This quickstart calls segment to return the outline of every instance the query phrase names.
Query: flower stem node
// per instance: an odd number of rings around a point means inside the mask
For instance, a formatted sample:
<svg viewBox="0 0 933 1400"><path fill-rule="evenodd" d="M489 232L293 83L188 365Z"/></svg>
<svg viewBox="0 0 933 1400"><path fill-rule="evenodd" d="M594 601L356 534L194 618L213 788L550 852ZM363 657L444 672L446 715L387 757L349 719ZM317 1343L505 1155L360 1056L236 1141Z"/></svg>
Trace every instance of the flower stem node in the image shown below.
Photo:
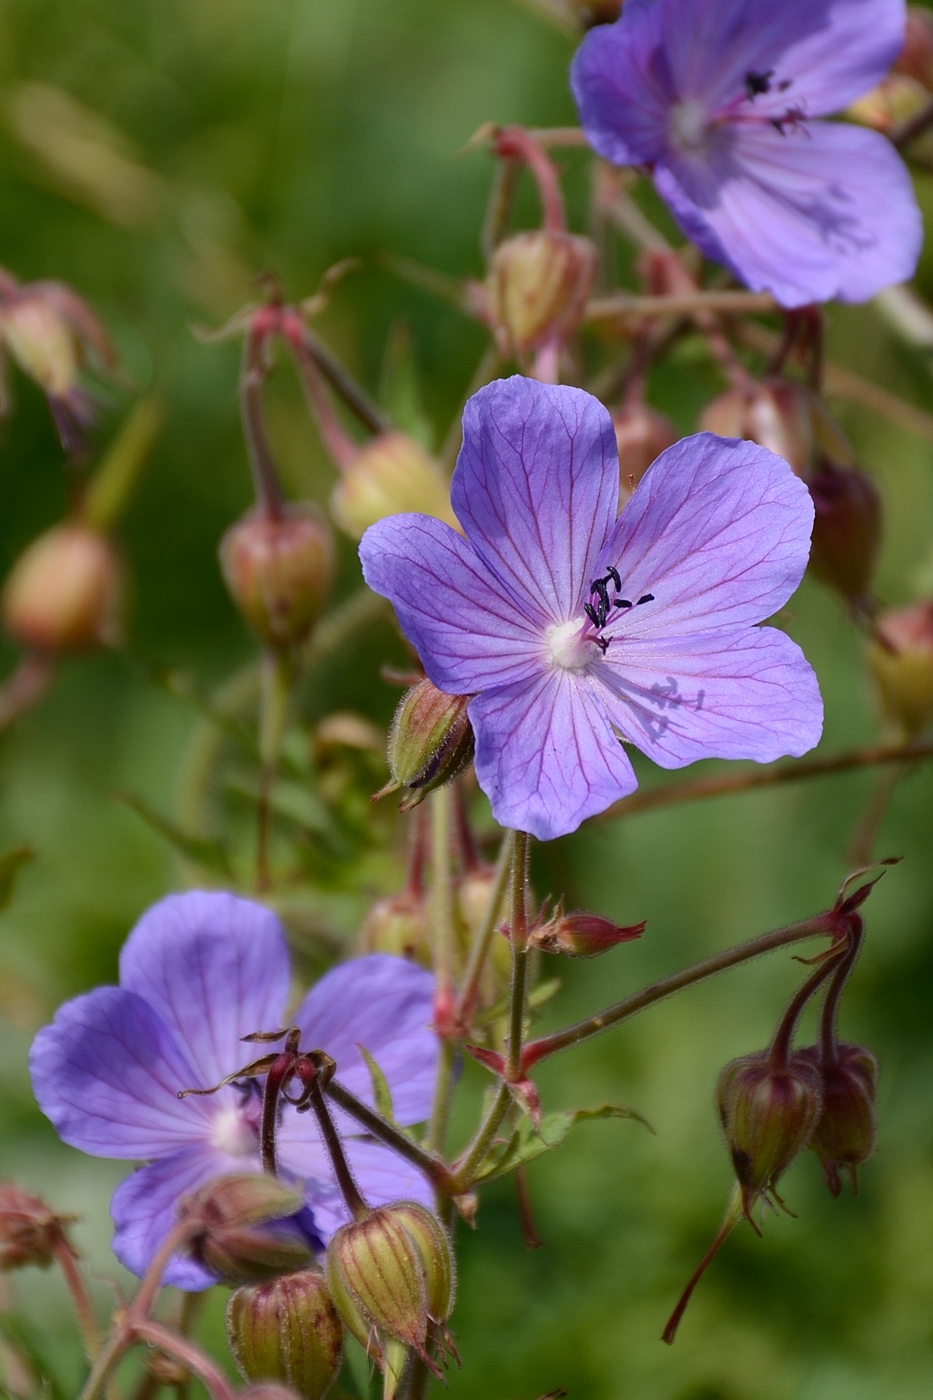
<svg viewBox="0 0 933 1400"><path fill-rule="evenodd" d="M46 1268L52 1263L57 1248L64 1238L63 1219L55 1215L43 1201L10 1184L0 1184L0 1274L31 1265Z"/></svg>
<svg viewBox="0 0 933 1400"><path fill-rule="evenodd" d="M870 649L868 661L878 687L883 708L888 717L910 737L922 732L933 719L933 602L925 602L887 613L878 620L875 631L878 640Z"/></svg>
<svg viewBox="0 0 933 1400"><path fill-rule="evenodd" d="M521 356L553 340L564 341L575 331L581 320L594 282L597 265L596 249L588 239L557 230L543 229L516 234L502 242L492 255L487 282L488 308L502 356Z"/></svg>
<svg viewBox="0 0 933 1400"><path fill-rule="evenodd" d="M331 530L322 514L312 505L291 507L285 515L273 515L263 511L251 511L226 532L220 546L221 568L229 591L239 611L261 641L277 650L301 644L311 632L331 591L335 569L335 548Z"/></svg>
<svg viewBox="0 0 933 1400"><path fill-rule="evenodd" d="M532 933L530 943L544 952L576 958L586 958L600 955L620 943L631 941L640 937L645 927L645 922L632 926L618 926L606 918L582 912L563 913L558 910L555 916Z"/></svg>
<svg viewBox="0 0 933 1400"><path fill-rule="evenodd" d="M251 1381L281 1381L303 1400L323 1400L340 1370L344 1330L322 1273L316 1270L302 1270L266 1282L243 1286L231 1295L226 1312L227 1333L232 1351L243 1377Z"/></svg>
<svg viewBox="0 0 933 1400"><path fill-rule="evenodd" d="M798 1052L815 1066L821 1077L823 1109L808 1145L820 1156L829 1189L837 1197L842 1188L838 1169L847 1171L857 1192L857 1170L873 1153L876 1143L875 1103L878 1066L875 1056L866 1048L853 1044L838 1044L831 1060L827 1060L817 1045Z"/></svg>
<svg viewBox="0 0 933 1400"><path fill-rule="evenodd" d="M396 710L388 738L388 758L392 781L379 795L402 788L409 790L400 807L405 812L420 803L427 794L451 781L462 773L474 757L474 736L467 709L470 697L446 694L426 679L407 691Z"/></svg>
<svg viewBox="0 0 933 1400"><path fill-rule="evenodd" d="M745 1216L751 1220L750 1211L755 1200L774 1196L777 1181L808 1143L818 1123L823 1106L820 1075L808 1058L793 1054L785 1064L773 1064L767 1051L734 1059L722 1070L717 1087L718 1110L742 1194Z"/></svg>
<svg viewBox="0 0 933 1400"><path fill-rule="evenodd" d="M400 432L388 431L379 434L341 467L341 476L331 496L331 512L338 525L354 540L359 540L368 527L384 517L408 511L419 511L457 526L450 505L448 484L440 468L414 438Z"/></svg>
<svg viewBox="0 0 933 1400"><path fill-rule="evenodd" d="M302 1269L309 1263L310 1251L304 1236L288 1220L304 1207L302 1194L265 1173L234 1173L214 1180L180 1203L178 1213L180 1222L190 1222L194 1230L187 1249L195 1260L229 1284L236 1285Z"/></svg>
<svg viewBox="0 0 933 1400"><path fill-rule="evenodd" d="M15 562L2 590L2 615L4 628L14 640L33 650L54 654L89 650L102 645L115 645L120 639L124 593L122 569L113 544L105 535L76 522L66 522L50 529L35 540Z"/></svg>
<svg viewBox="0 0 933 1400"><path fill-rule="evenodd" d="M326 1256L327 1278L336 1307L347 1327L383 1366L388 1344L393 1340L413 1349L438 1374L438 1367L429 1352L448 1345L444 1326L453 1306L455 1287L454 1265L450 1244L442 1225L429 1210L417 1203L404 1201L378 1208L342 1227L332 1238Z"/></svg>
<svg viewBox="0 0 933 1400"><path fill-rule="evenodd" d="M612 416L618 450L620 471L620 511L651 464L661 453L677 441L679 435L674 424L667 416L642 401L620 407Z"/></svg>
<svg viewBox="0 0 933 1400"><path fill-rule="evenodd" d="M827 583L838 591L853 606L867 607L881 544L882 520L880 495L870 478L856 468L839 466L826 459L817 471L806 477L815 509L810 567Z"/></svg>

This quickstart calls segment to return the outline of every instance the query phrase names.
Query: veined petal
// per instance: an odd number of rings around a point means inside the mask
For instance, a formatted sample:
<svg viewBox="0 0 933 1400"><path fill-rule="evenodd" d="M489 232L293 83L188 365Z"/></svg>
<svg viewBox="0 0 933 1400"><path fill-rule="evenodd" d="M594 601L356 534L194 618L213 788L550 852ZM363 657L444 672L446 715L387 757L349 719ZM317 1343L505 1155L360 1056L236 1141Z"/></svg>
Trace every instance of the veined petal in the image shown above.
<svg viewBox="0 0 933 1400"><path fill-rule="evenodd" d="M584 38L571 64L571 86L588 141L600 155L618 165L652 163L660 157L667 143L671 106L676 98L662 41L661 7L656 3L627 0L624 17L614 24L594 27Z"/></svg>
<svg viewBox="0 0 933 1400"><path fill-rule="evenodd" d="M133 1273L141 1276L175 1224L177 1208L180 1201L213 1178L232 1171L260 1170L259 1160L229 1159L205 1146L198 1145L176 1152L151 1165L138 1169L116 1188L110 1208L115 1230L112 1247L117 1259ZM170 1259L161 1281L187 1291L200 1291L217 1282L217 1278L192 1259L176 1254Z"/></svg>
<svg viewBox="0 0 933 1400"><path fill-rule="evenodd" d="M177 1099L178 1091L191 1085L197 1071L157 1013L139 996L120 988L102 987L62 1005L52 1023L37 1034L30 1053L30 1069L37 1102L65 1142L92 1155L134 1159L158 1158L208 1137L212 1113L203 1099Z"/></svg>
<svg viewBox="0 0 933 1400"><path fill-rule="evenodd" d="M533 614L496 579L463 536L429 515L405 514L382 519L365 532L359 550L365 580L371 589L392 601L404 634L417 650L429 678L440 689L451 694L472 694L487 687L525 678L542 666L542 631L545 624L540 604L535 604Z"/></svg>
<svg viewBox="0 0 933 1400"><path fill-rule="evenodd" d="M824 25L796 39L772 66L774 70L771 92L755 98L755 109L778 117L790 106L800 104L808 117L827 115L840 111L885 78L904 44L906 13L904 0L831 0ZM780 83L789 79L789 86L781 92Z"/></svg>
<svg viewBox="0 0 933 1400"><path fill-rule="evenodd" d="M469 711L476 735L475 772L500 825L527 831L544 841L570 833L586 820L638 786L631 765L615 736L598 684L583 671L572 672L555 668L533 680L486 693L471 701Z"/></svg>
<svg viewBox="0 0 933 1400"><path fill-rule="evenodd" d="M601 569L613 564L620 572L623 595L634 603L648 593L654 600L623 613L603 634L619 639L608 646L611 659L638 639L673 638L719 626L758 622L774 614L799 585L808 559L814 509L807 490L783 459L751 442L700 433L666 449L651 466L622 513L600 561Z"/></svg>
<svg viewBox="0 0 933 1400"><path fill-rule="evenodd" d="M750 289L771 291L785 307L834 298L860 303L886 286L912 277L922 241L922 222L907 169L885 137L854 125L817 121L777 130L766 122L732 126L728 140L715 143L715 164L699 170L697 161L673 161L655 170L656 184L686 232L711 257L726 263Z"/></svg>
<svg viewBox="0 0 933 1400"><path fill-rule="evenodd" d="M337 1064L336 1076L346 1088L372 1106L373 1100L371 1075L360 1052L360 1045L373 1057L386 1077L391 1091L396 1119L404 1125L424 1121L430 1113L438 1051L437 1039L430 1027L433 1016L434 979L431 974L401 958L379 953L340 964L320 979L304 999L293 1018L302 1031L303 1049L323 1049ZM301 1122L309 1123L312 1115L303 1116L287 1113L282 1130L298 1132ZM342 1122L347 1131L360 1131L358 1126Z"/></svg>
<svg viewBox="0 0 933 1400"><path fill-rule="evenodd" d="M644 638L609 650L594 672L619 703L609 705L613 720L622 734L661 767L674 769L702 758L749 759L764 763L786 755L799 756L818 744L822 728L823 707L816 676L799 647L781 631L767 626L717 630L678 639Z"/></svg>
<svg viewBox="0 0 933 1400"><path fill-rule="evenodd" d="M350 1167L359 1188L368 1205L377 1206L403 1200L416 1200L430 1209L435 1208L434 1193L423 1174L404 1159L378 1143L345 1137L344 1146ZM326 1242L350 1218L333 1178L333 1173L322 1144L317 1140L315 1157L310 1148L306 1160L313 1165L305 1185L306 1199L313 1213L315 1229Z"/></svg>
<svg viewBox="0 0 933 1400"><path fill-rule="evenodd" d="M615 519L619 493L618 455L612 422L604 405L584 391L515 376L488 384L468 401L463 415L463 444L452 480L451 503L470 543L492 572L522 604L526 614L541 624L566 622L577 615L587 594L599 552ZM498 683L505 684L518 677L502 677Z"/></svg>
<svg viewBox="0 0 933 1400"><path fill-rule="evenodd" d="M131 933L120 955L120 986L143 997L163 1018L200 1072L186 1087L209 1087L251 1059L249 1047L242 1044L242 1037L256 1031L280 1029L289 986L289 959L284 933L278 919L266 907L225 892L192 892L169 896L146 911Z"/></svg>

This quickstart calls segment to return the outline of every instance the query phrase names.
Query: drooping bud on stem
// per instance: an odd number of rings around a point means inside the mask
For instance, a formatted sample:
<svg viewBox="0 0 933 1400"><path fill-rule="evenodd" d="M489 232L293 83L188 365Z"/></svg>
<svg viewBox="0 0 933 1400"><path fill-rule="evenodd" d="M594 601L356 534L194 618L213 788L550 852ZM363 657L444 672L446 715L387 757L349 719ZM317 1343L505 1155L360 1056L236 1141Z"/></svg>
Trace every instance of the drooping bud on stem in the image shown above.
<svg viewBox="0 0 933 1400"><path fill-rule="evenodd" d="M193 1227L187 1251L207 1269L228 1283L235 1284L266 1278L305 1267L311 1258L307 1241L299 1229L288 1221L304 1207L302 1192L287 1187L267 1174L240 1173L217 1178L179 1204L178 1220Z"/></svg>
<svg viewBox="0 0 933 1400"><path fill-rule="evenodd" d="M322 1400L340 1370L344 1330L322 1273L315 1270L301 1270L264 1283L244 1286L231 1295L226 1312L228 1340L242 1376L251 1381L282 1381L304 1400Z"/></svg>
<svg viewBox="0 0 933 1400"><path fill-rule="evenodd" d="M875 1102L878 1068L876 1057L867 1049L854 1044L839 1044L833 1062L825 1061L820 1046L809 1047L799 1053L810 1059L820 1076L823 1108L809 1143L820 1158L828 1187L833 1196L838 1196L842 1188L838 1170L848 1171L854 1190L858 1187L857 1170L874 1152L877 1133Z"/></svg>
<svg viewBox="0 0 933 1400"><path fill-rule="evenodd" d="M597 256L595 246L587 238L546 229L515 234L498 245L491 259L487 281L489 313L502 357L523 355L541 348L547 342L563 342L574 332L582 319L596 274Z"/></svg>
<svg viewBox="0 0 933 1400"><path fill-rule="evenodd" d="M3 626L12 638L33 650L51 654L85 651L103 645L114 646L120 639L124 590L122 569L112 542L103 534L75 521L53 527L34 541L16 561L4 585L2 599Z"/></svg>
<svg viewBox="0 0 933 1400"><path fill-rule="evenodd" d="M406 692L397 708L389 734L388 761L393 780L378 796L404 787L409 791L400 807L405 812L420 803L428 793L458 777L472 761L474 750L474 737L468 714L469 696L452 696L440 691L427 678Z"/></svg>
<svg viewBox="0 0 933 1400"><path fill-rule="evenodd" d="M290 506L271 516L262 509L252 511L226 531L220 546L221 567L228 589L241 614L261 641L276 649L299 645L310 633L331 591L336 561L332 532L322 514L313 505Z"/></svg>
<svg viewBox="0 0 933 1400"><path fill-rule="evenodd" d="M869 664L878 687L882 704L887 717L900 727L907 737L913 737L927 728L933 718L933 602L925 602L883 614L875 624L876 641L869 651Z"/></svg>
<svg viewBox="0 0 933 1400"><path fill-rule="evenodd" d="M882 523L880 495L870 478L856 468L838 466L826 459L819 469L805 478L815 507L810 567L856 608L870 612L870 593L881 545Z"/></svg>

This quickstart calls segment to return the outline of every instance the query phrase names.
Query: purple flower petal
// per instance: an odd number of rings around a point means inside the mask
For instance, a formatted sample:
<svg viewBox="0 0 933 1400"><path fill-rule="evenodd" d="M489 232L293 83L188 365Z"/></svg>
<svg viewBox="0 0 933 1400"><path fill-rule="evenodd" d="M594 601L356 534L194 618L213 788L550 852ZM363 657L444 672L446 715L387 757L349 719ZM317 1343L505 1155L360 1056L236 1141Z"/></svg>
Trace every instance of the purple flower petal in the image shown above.
<svg viewBox="0 0 933 1400"><path fill-rule="evenodd" d="M922 223L906 168L884 136L850 125L817 121L779 131L764 123L735 128L713 165L675 159L655 171L656 184L686 232L711 257L726 262L751 289L771 291L787 307L838 297L847 301L864 301L886 286L912 277L922 241Z"/></svg>
<svg viewBox="0 0 933 1400"><path fill-rule="evenodd" d="M186 1148L132 1173L115 1191L110 1208L115 1230L112 1247L119 1261L134 1274L141 1276L175 1224L178 1202L214 1177L232 1171L259 1170L258 1160L254 1165L241 1159L228 1159L205 1146ZM163 1282L187 1291L199 1291L215 1283L217 1278L192 1259L174 1254L163 1274Z"/></svg>
<svg viewBox="0 0 933 1400"><path fill-rule="evenodd" d="M363 1197L369 1205L376 1206L402 1200L415 1200L433 1210L435 1204L433 1191L423 1174L398 1155L378 1143L346 1139L344 1145L353 1174ZM306 1198L313 1212L315 1228L326 1242L350 1217L333 1179L324 1151L320 1146L320 1165L306 1186Z"/></svg>
<svg viewBox="0 0 933 1400"><path fill-rule="evenodd" d="M600 688L587 673L553 669L526 683L490 691L471 701L469 711L476 735L476 774L499 824L529 832L544 841L575 831L584 819L599 812L637 787L631 765L615 735Z"/></svg>
<svg viewBox="0 0 933 1400"><path fill-rule="evenodd" d="M661 156L667 143L671 104L675 99L669 65L662 47L662 15L660 5L651 0L627 0L624 21L596 27L586 35L571 64L571 85L588 141L602 156L618 165L651 164Z"/></svg>
<svg viewBox="0 0 933 1400"><path fill-rule="evenodd" d="M221 892L193 892L166 897L146 912L130 934L120 956L120 985L144 998L174 1032L179 1043L188 1047L190 1059L198 1067L198 1076L183 1087L209 1087L255 1057L240 1038L257 1030L273 1030L281 1028L289 982L289 960L283 929L274 915L262 905Z"/></svg>
<svg viewBox="0 0 933 1400"><path fill-rule="evenodd" d="M801 105L809 118L838 112L879 83L887 74L903 47L905 32L905 7L901 0L834 0L828 7L827 22L810 34L801 34L776 63L772 91L755 100L755 105L770 114L780 116L790 103ZM779 84L786 76L791 85L782 92ZM774 6L780 12L784 6Z"/></svg>
<svg viewBox="0 0 933 1400"><path fill-rule="evenodd" d="M382 519L365 532L359 550L365 580L372 590L392 600L404 634L416 648L429 678L444 692L469 695L489 685L526 678L540 666L540 630L513 597L509 596L468 544L456 531L432 517L408 513Z"/></svg>
<svg viewBox="0 0 933 1400"><path fill-rule="evenodd" d="M104 986L62 1005L52 1023L37 1034L29 1056L35 1098L64 1141L92 1155L133 1159L159 1157L204 1138L209 1131L210 1112L204 1100L191 1098L180 1101L176 1092L194 1083L198 1072L156 1012L141 997L122 989Z"/></svg>
<svg viewBox="0 0 933 1400"><path fill-rule="evenodd" d="M401 958L376 954L337 965L310 990L292 1019L302 1030L302 1048L324 1049L337 1063L336 1078L358 1097L373 1104L371 1078L360 1051L361 1044L378 1063L391 1088L396 1119L404 1125L424 1121L430 1113L438 1051L437 1039L432 1031L434 980L429 973ZM313 1116L288 1113L283 1121L283 1134L296 1139L307 1135Z"/></svg>
<svg viewBox="0 0 933 1400"><path fill-rule="evenodd" d="M634 603L643 595L653 594L653 601L631 609L605 631L617 639L609 644L610 659L642 637L673 637L741 623L757 623L774 614L798 586L807 564L814 510L806 488L783 459L754 443L702 433L682 440L662 453L649 469L626 506L600 557L600 571L612 563L620 570L623 595Z"/></svg>
<svg viewBox="0 0 933 1400"><path fill-rule="evenodd" d="M816 677L797 644L776 628L764 627L712 631L676 640L640 639L609 650L595 673L622 703L611 707L612 718L623 735L663 768L676 768L702 758L751 759L764 763L786 755L799 756L816 745L822 730L822 704Z"/></svg>

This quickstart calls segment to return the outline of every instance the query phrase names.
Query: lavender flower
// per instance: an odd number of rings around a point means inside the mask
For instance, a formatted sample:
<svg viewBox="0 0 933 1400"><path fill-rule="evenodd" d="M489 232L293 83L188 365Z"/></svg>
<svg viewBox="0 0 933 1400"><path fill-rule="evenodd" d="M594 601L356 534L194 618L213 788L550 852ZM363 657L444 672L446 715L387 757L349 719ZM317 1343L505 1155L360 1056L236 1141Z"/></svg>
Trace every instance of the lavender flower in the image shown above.
<svg viewBox="0 0 933 1400"><path fill-rule="evenodd" d="M811 749L821 733L822 707L816 677L797 646L779 630L753 626L785 604L805 569L814 512L806 489L784 460L752 443L701 434L670 447L650 467L618 519L619 469L611 417L599 401L582 391L515 377L486 386L468 402L464 416L464 442L452 481L451 501L466 538L427 515L405 514L384 519L367 530L360 548L366 582L391 601L432 682L445 692L474 695L468 710L476 735L475 772L499 822L547 839L567 833L638 786L620 740L634 744L665 769L712 757L766 761Z"/></svg>
<svg viewBox="0 0 933 1400"><path fill-rule="evenodd" d="M767 289L786 307L833 298L857 302L914 273L922 238L921 219L906 169L884 136L851 125L812 120L838 111L880 82L904 44L904 0L627 0L620 21L590 31L573 61L572 85L588 140L599 153L618 165L645 165L687 236L754 290Z"/></svg>
<svg viewBox="0 0 933 1400"><path fill-rule="evenodd" d="M179 1089L210 1087L255 1057L240 1038L258 1030L276 1030L284 1024L290 973L285 937L277 918L264 907L228 894L196 892L166 897L141 918L120 953L120 987L102 987L66 1003L33 1043L30 1065L37 1102L67 1143L93 1155L149 1161L118 1187L111 1204L115 1255L132 1271L141 1275L173 1224L179 1199L225 1171L261 1170L258 1145L259 1097L229 1086L211 1097L176 1098ZM363 1045L381 1067L391 1087L397 1120L405 1125L425 1119L430 1109L437 1044L430 1030L433 984L429 974L400 959L377 954L338 966L320 979L293 1015L307 1048L324 1048L337 1062L339 1079L358 1096L372 1103L370 1077L358 1047ZM286 1105L276 1140L282 1167L303 1182L315 1233L326 1241L346 1218L312 1114L299 1115ZM345 1133L345 1149L362 1191L373 1205L412 1196L430 1203L432 1197L419 1173L379 1144L352 1135L360 1129L335 1113ZM165 1271L164 1281L190 1291L215 1281L198 1263L177 1256Z"/></svg>

